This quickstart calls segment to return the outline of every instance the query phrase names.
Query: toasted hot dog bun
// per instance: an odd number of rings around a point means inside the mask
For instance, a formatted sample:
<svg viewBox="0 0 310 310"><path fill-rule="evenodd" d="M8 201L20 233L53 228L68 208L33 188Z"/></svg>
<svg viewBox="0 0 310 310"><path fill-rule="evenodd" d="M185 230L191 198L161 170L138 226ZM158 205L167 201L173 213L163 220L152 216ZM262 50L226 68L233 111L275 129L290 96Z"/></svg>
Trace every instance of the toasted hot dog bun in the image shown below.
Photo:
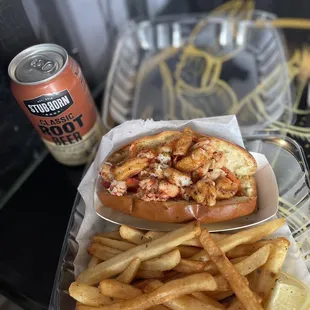
<svg viewBox="0 0 310 310"><path fill-rule="evenodd" d="M147 202L136 198L131 194L119 197L111 195L107 190L102 187L97 191L98 197L104 206L138 218L160 222L175 223L184 223L196 219L203 223L211 223L224 221L251 214L255 210L257 201L257 194L256 185L254 177L250 177L243 181L244 185L243 196L236 196L230 199L218 201L215 206L210 207L201 205L194 202L190 203L184 200L170 200L162 202L154 201Z"/></svg>
<svg viewBox="0 0 310 310"><path fill-rule="evenodd" d="M253 176L258 168L255 160L249 152L243 148L228 141L214 137L204 135L191 131L185 134L191 134L195 137L196 141L200 138L205 137L209 140L209 145L217 151L224 153L227 160L225 167L235 174L240 181L241 193L229 199L217 200L215 205L211 206L200 204L194 201L181 200L178 198L173 198L166 201L145 201L139 198L135 194L128 193L123 196L117 196L110 194L106 188L99 184L97 188L97 194L100 201L105 206L129 215L143 219L161 222L178 223L183 223L196 219L204 223L220 222L243 216L250 214L255 210L257 202L257 192L255 180ZM184 133L177 131L166 131L159 134L136 140L131 144L112 154L107 160L113 164L117 164L117 158L129 158L136 155L139 151L146 149L155 149L159 146L169 142L177 141Z"/></svg>

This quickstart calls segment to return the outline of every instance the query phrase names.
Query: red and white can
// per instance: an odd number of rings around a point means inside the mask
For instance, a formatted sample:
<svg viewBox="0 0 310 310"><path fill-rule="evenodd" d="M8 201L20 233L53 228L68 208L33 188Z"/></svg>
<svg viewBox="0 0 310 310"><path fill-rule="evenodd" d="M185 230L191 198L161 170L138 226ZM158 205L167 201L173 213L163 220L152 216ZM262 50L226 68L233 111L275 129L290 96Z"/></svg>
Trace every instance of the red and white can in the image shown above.
<svg viewBox="0 0 310 310"><path fill-rule="evenodd" d="M11 89L14 96L38 132L47 147L55 159L63 164L72 166L86 163L101 138L103 131L99 115L80 67L67 53L65 49L55 44L41 44L27 48L16 56L9 65L8 72L11 79Z"/></svg>

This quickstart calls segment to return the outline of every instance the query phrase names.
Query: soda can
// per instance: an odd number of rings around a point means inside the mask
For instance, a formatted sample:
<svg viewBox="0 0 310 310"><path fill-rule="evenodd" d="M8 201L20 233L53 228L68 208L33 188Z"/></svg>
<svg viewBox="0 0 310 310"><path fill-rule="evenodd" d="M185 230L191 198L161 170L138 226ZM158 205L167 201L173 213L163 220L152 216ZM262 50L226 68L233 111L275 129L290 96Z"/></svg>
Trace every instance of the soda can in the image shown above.
<svg viewBox="0 0 310 310"><path fill-rule="evenodd" d="M65 165L74 166L84 164L89 160L102 136L103 129L98 111L94 103L80 67L76 61L70 57L64 48L54 44L40 44L28 48L16 55L9 65L8 72L11 79L11 90L15 98L30 120L50 152L57 161Z"/></svg>

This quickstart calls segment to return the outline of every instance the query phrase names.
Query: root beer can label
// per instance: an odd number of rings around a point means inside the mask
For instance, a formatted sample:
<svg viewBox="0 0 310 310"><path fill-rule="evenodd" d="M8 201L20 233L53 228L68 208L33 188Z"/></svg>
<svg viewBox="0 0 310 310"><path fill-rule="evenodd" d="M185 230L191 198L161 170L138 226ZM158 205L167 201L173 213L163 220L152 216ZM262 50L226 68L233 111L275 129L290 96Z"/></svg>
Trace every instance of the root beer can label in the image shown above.
<svg viewBox="0 0 310 310"><path fill-rule="evenodd" d="M59 46L52 44L41 44L27 49L16 56L12 61L9 67L9 74L11 78L11 89L16 99L40 135L43 141L55 159L64 164L69 165L78 165L86 163L90 156L94 151L102 136L102 127L99 115L79 66L72 58L68 56L65 50Z"/></svg>
<svg viewBox="0 0 310 310"><path fill-rule="evenodd" d="M60 92L49 95L43 95L33 99L23 101L25 105L28 109L30 113L34 115L43 116L54 117L64 112L73 104L73 100L68 90L65 90Z"/></svg>

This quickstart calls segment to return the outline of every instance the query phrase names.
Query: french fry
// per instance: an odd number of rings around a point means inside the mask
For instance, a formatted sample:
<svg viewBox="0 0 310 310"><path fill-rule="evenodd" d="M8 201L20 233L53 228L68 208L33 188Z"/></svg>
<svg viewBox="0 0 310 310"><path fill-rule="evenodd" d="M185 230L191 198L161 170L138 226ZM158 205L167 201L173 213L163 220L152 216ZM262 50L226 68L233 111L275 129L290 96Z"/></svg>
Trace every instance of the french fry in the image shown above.
<svg viewBox="0 0 310 310"><path fill-rule="evenodd" d="M121 282L126 284L130 284L133 280L134 279L141 264L141 260L138 258L134 259L127 267L127 268L115 279Z"/></svg>
<svg viewBox="0 0 310 310"><path fill-rule="evenodd" d="M215 290L217 286L215 281L211 275L207 273L196 274L187 276L181 279L174 280L166 283L152 292L138 296L134 298L121 302L115 303L111 305L98 307L97 310L141 310L146 309L153 306L158 305L177 298L184 295L190 294L197 291L208 291ZM80 310L90 309L85 306L80 306Z"/></svg>
<svg viewBox="0 0 310 310"><path fill-rule="evenodd" d="M200 243L198 238L195 238L191 239L182 243L182 245L196 247L200 247L200 248L202 247Z"/></svg>
<svg viewBox="0 0 310 310"><path fill-rule="evenodd" d="M99 286L101 294L112 298L117 298L121 299L126 300L136 297L142 294L141 290L131 285L125 284L114 279L107 279L100 282Z"/></svg>
<svg viewBox="0 0 310 310"><path fill-rule="evenodd" d="M211 275L215 275L219 273L217 266L215 265L213 261L209 260L210 261L204 262L195 261L203 264L204 264L204 271L210 273Z"/></svg>
<svg viewBox="0 0 310 310"><path fill-rule="evenodd" d="M74 298L77 301L85 305L92 306L96 307L102 305L108 305L112 303L112 301L110 297L105 296L101 294L99 289L96 287L88 286L90 285L81 284L74 282L70 284L69 291L70 296Z"/></svg>
<svg viewBox="0 0 310 310"><path fill-rule="evenodd" d="M241 303L238 299L238 298L235 297L233 301L231 303L227 309L230 310L243 310L245 309Z"/></svg>
<svg viewBox="0 0 310 310"><path fill-rule="evenodd" d="M144 237L144 233L137 229L123 225L122 225L119 230L119 232L122 238L130 242L131 243L138 245L145 243Z"/></svg>
<svg viewBox="0 0 310 310"><path fill-rule="evenodd" d="M153 240L155 240L166 235L167 234L166 232L154 231L149 231L147 232L146 232L144 236L145 242L149 242Z"/></svg>
<svg viewBox="0 0 310 310"><path fill-rule="evenodd" d="M98 307L88 306L89 305L79 304L77 302L75 309L76 310L96 310L96 309L98 310Z"/></svg>
<svg viewBox="0 0 310 310"><path fill-rule="evenodd" d="M150 307L149 310L167 310L170 308L168 308L163 305L155 305L157 306Z"/></svg>
<svg viewBox="0 0 310 310"><path fill-rule="evenodd" d="M135 247L135 245L128 242L124 241L115 240L99 236L94 236L92 239L93 242L102 244L102 245L110 247L114 249L119 249L117 250L125 251L127 250Z"/></svg>
<svg viewBox="0 0 310 310"><path fill-rule="evenodd" d="M195 292L191 294L197 299L203 302L207 305L209 305L213 307L209 309L226 309L222 304L216 301L208 296L202 292Z"/></svg>
<svg viewBox="0 0 310 310"><path fill-rule="evenodd" d="M229 259L234 258L235 258L246 255L250 255L252 254L265 245L273 243L273 240L263 240L250 244L243 244L239 245L233 249L227 252L226 255Z"/></svg>
<svg viewBox="0 0 310 310"><path fill-rule="evenodd" d="M265 265L261 268L261 272L258 278L257 283L257 288L254 290L259 293L260 297L261 295L264 303L266 301L270 293L272 288L273 288L278 275L283 265L290 243L286 238L280 238L275 240L269 257Z"/></svg>
<svg viewBox="0 0 310 310"><path fill-rule="evenodd" d="M165 236L166 232L154 231L149 231L144 235L144 239L151 241L163 236L164 234ZM186 241L181 244L184 245L195 247L202 247L198 237L191 239ZM230 235L228 234L212 233L212 237L217 241L222 240Z"/></svg>
<svg viewBox="0 0 310 310"><path fill-rule="evenodd" d="M256 269L263 265L267 260L270 252L271 246L271 244L267 244L263 249L261 248L250 256L244 256L235 258L230 260L232 264L234 264L237 269L242 275L246 275ZM219 273L218 269L216 265L213 261L204 262L194 261L201 264L205 264L204 268L201 270L208 272L212 275L215 275ZM190 272L194 272L193 268L192 271L188 270ZM178 270L175 268L176 272L181 270Z"/></svg>
<svg viewBox="0 0 310 310"><path fill-rule="evenodd" d="M175 271L188 274L189 273L196 273L204 271L204 268L206 264L204 262L196 261L185 259L181 259L180 263L175 267L174 268Z"/></svg>
<svg viewBox="0 0 310 310"><path fill-rule="evenodd" d="M241 256L239 257L238 257L230 259L231 263L235 264L234 265L244 260L250 256ZM207 263L209 263L208 261Z"/></svg>
<svg viewBox="0 0 310 310"><path fill-rule="evenodd" d="M159 257L154 258L143 262L141 265L140 269L142 270L159 271L165 271L170 270L177 266L180 262L181 258L180 251L176 249L168 253L164 254Z"/></svg>
<svg viewBox="0 0 310 310"><path fill-rule="evenodd" d="M104 246L98 243L92 243L88 248L88 253L93 256L103 261L108 260L121 252L122 251L118 250ZM95 266L91 268L93 268L99 265L100 263ZM110 252L115 252L113 253Z"/></svg>
<svg viewBox="0 0 310 310"><path fill-rule="evenodd" d="M136 278L139 279L153 279L162 278L164 277L164 273L162 271L154 270L138 270L137 275L136 273Z"/></svg>
<svg viewBox="0 0 310 310"><path fill-rule="evenodd" d="M180 252L182 258L186 258L185 259L190 257L198 253L200 250L199 248L190 246L189 246L182 245L178 246L178 248Z"/></svg>
<svg viewBox="0 0 310 310"><path fill-rule="evenodd" d="M230 310L243 310L245 309L242 304L237 297L235 297L227 309ZM255 295L256 297L261 304L262 298L256 294Z"/></svg>
<svg viewBox="0 0 310 310"><path fill-rule="evenodd" d="M219 301L231 296L234 295L234 292L231 290L227 291L219 292L205 292L208 296L217 301Z"/></svg>
<svg viewBox="0 0 310 310"><path fill-rule="evenodd" d="M161 281L161 282L165 283L170 281L173 280L178 279L184 277L189 274L182 273L172 270L170 271L165 273L164 278L160 279Z"/></svg>
<svg viewBox="0 0 310 310"><path fill-rule="evenodd" d="M98 258L94 256L92 256L88 264L88 268L91 268L95 266L101 262L103 261Z"/></svg>
<svg viewBox="0 0 310 310"><path fill-rule="evenodd" d="M234 266L238 272L242 275L247 275L262 266L267 262L271 252L272 252L273 245L271 244L267 244L245 259L234 265Z"/></svg>
<svg viewBox="0 0 310 310"><path fill-rule="evenodd" d="M247 278L249 282L249 286L252 291L256 291L257 287L257 284L259 276L261 272L261 268L258 269L252 272L248 275L247 274Z"/></svg>
<svg viewBox="0 0 310 310"><path fill-rule="evenodd" d="M269 221L264 224L257 226L253 228L241 231L237 233L233 234L222 240L218 242L219 249L225 253L239 245L245 243L249 243L249 242L253 243L269 235L276 230L285 224L286 221L285 218L280 218L275 220ZM189 258L195 260L208 261L209 259L208 255L207 255L206 251L203 250Z"/></svg>
<svg viewBox="0 0 310 310"><path fill-rule="evenodd" d="M115 256L107 261L101 263L91 269L87 269L78 276L77 282L93 285L104 279L111 277L120 273L125 269L134 258L138 258L143 261L153 258L170 251L185 241L191 239L200 234L200 227L198 222L192 222L174 231L168 233L164 236L158 239L146 244L139 245Z"/></svg>
<svg viewBox="0 0 310 310"><path fill-rule="evenodd" d="M114 230L116 231L107 232L97 233L96 236L105 237L103 238L108 238L121 241L123 240L119 232L119 230Z"/></svg>
<svg viewBox="0 0 310 310"><path fill-rule="evenodd" d="M210 233L213 239L213 240L217 242L222 240L230 236L231 236L231 234L219 233ZM201 243L200 246L201 247L202 247ZM198 240L200 239L198 238L197 238ZM200 241L199 242L200 244Z"/></svg>
<svg viewBox="0 0 310 310"><path fill-rule="evenodd" d="M118 166L117 166L113 169L113 173L117 181L123 181L130 177L131 177L139 173L149 165L149 160L150 159L146 158L136 157L138 158L134 158L126 160L122 165Z"/></svg>
<svg viewBox="0 0 310 310"><path fill-rule="evenodd" d="M209 307L209 303L205 303L198 300L189 295L184 295L184 296L165 302L164 305L171 309L176 310L196 310L214 309L212 310L218 309L222 309L220 308L211 308ZM157 280L153 280L155 281L152 281L147 285L143 291L146 293L148 293L152 292L163 285L163 283Z"/></svg>
<svg viewBox="0 0 310 310"><path fill-rule="evenodd" d="M133 286L142 290L152 281L154 281L154 279L141 279L139 280L135 280L134 283L132 283Z"/></svg>
<svg viewBox="0 0 310 310"><path fill-rule="evenodd" d="M205 261L205 262L210 260L205 250L203 249L201 250L200 250L194 254L195 255L189 257L190 260Z"/></svg>
<svg viewBox="0 0 310 310"><path fill-rule="evenodd" d="M263 309L254 294L249 288L245 282L243 276L241 276L234 266L228 259L220 248L216 244L213 240L209 232L205 228L200 235L200 241L201 243L213 262L216 264L219 270L227 280L238 298L246 309L251 310L263 310ZM223 241L229 238L224 239Z"/></svg>

